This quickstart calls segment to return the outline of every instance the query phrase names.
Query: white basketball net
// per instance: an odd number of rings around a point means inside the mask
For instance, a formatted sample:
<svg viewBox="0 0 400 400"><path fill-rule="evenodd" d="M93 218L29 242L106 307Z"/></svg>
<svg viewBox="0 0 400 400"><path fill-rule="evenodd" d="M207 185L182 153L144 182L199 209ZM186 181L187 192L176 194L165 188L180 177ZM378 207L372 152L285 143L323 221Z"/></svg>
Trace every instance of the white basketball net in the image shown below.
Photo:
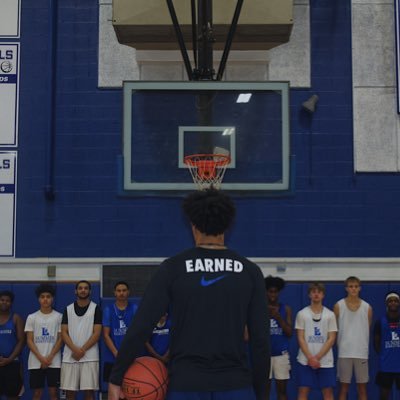
<svg viewBox="0 0 400 400"><path fill-rule="evenodd" d="M230 157L222 154L198 154L185 157L184 161L190 172L194 182L197 186L199 190L204 190L212 187L219 190L227 167L230 161Z"/></svg>

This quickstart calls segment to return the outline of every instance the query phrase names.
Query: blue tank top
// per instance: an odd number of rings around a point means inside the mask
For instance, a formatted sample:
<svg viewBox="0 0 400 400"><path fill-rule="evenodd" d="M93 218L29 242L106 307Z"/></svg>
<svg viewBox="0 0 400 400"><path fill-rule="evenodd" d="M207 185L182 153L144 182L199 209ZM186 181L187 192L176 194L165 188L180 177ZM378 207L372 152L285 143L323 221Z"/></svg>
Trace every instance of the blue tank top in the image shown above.
<svg viewBox="0 0 400 400"><path fill-rule="evenodd" d="M384 372L388 372L399 373L400 371L400 323L398 322L389 322L386 316L381 318L380 325L381 323L381 341L380 348L379 361L380 371Z"/></svg>
<svg viewBox="0 0 400 400"><path fill-rule="evenodd" d="M110 327L110 336L117 350L119 350L123 339L130 324L137 310L138 306L129 302L125 310L119 310L115 304L110 305L104 310L103 317L103 326ZM114 357L111 352L108 348L106 348L105 357L106 361L112 362L114 361Z"/></svg>
<svg viewBox="0 0 400 400"><path fill-rule="evenodd" d="M4 357L9 357L13 351L17 343L17 337L16 328L13 319L13 314L10 314L8 321L4 324L0 326L0 355ZM17 360L18 358L14 359Z"/></svg>
<svg viewBox="0 0 400 400"><path fill-rule="evenodd" d="M171 323L168 317L165 323L161 328L157 326L153 329L153 333L151 338L150 343L155 351L161 356L165 354L169 348L170 336L169 331L170 333L170 327Z"/></svg>
<svg viewBox="0 0 400 400"><path fill-rule="evenodd" d="M271 352L271 356L278 356L287 353L289 346L289 342L288 338L284 333L282 328L279 324L278 321L273 318L270 318L270 330ZM279 304L279 313L285 321L286 319L286 309L284 304Z"/></svg>

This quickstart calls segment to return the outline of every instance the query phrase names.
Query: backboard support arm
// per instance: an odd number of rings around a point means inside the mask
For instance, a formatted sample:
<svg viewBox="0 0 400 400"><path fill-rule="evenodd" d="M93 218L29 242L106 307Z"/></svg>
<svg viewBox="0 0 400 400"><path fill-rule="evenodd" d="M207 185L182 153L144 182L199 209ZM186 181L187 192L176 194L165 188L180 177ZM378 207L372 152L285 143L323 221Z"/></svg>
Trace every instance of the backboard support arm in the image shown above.
<svg viewBox="0 0 400 400"><path fill-rule="evenodd" d="M231 47L236 30L241 10L243 4L243 0L238 0L236 6L234 14L227 38L216 78L214 78L215 72L213 68L213 47L215 40L213 32L212 11L212 0L197 0L197 19L196 16L196 0L191 0L192 26L192 33L193 49L195 66L193 69L190 61L187 49L172 0L166 0L184 63L187 74L190 81L197 80L221 80L224 72Z"/></svg>
<svg viewBox="0 0 400 400"><path fill-rule="evenodd" d="M167 0L167 4L173 24L177 38L180 49L183 59L185 67L189 80L193 80L193 75L192 68L183 36L178 20L173 2L172 0Z"/></svg>
<svg viewBox="0 0 400 400"><path fill-rule="evenodd" d="M197 23L196 4L196 0L191 0L191 4L192 24L192 47L193 51L194 63L196 69L198 68L197 47Z"/></svg>
<svg viewBox="0 0 400 400"><path fill-rule="evenodd" d="M236 30L241 11L241 9L243 4L243 0L238 0L235 10L231 25L229 31L220 63L217 75L216 80L221 80L226 67L226 63L228 58L232 43Z"/></svg>

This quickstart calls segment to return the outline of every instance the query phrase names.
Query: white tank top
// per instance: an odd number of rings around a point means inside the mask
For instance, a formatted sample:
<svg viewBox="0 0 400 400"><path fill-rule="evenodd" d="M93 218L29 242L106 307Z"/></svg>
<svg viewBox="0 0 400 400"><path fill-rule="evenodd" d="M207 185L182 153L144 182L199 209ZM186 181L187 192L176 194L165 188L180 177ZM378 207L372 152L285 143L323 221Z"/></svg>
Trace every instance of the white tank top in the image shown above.
<svg viewBox="0 0 400 400"><path fill-rule="evenodd" d="M345 299L341 299L338 303L339 308L338 331L338 339L337 343L338 347L338 358L351 358L368 359L369 347L369 335L370 329L368 317L369 304L363 300L362 300L359 308L355 311L351 311L346 304Z"/></svg>
<svg viewBox="0 0 400 400"><path fill-rule="evenodd" d="M73 302L67 307L68 323L68 332L71 339L74 344L79 347L82 347L93 334L94 320L96 306L95 302L91 302L85 314L80 317L76 315ZM86 351L85 355L78 362L73 358L71 349L66 345L64 349L63 358L63 362L70 363L94 361L99 361L99 354L98 345L97 343Z"/></svg>

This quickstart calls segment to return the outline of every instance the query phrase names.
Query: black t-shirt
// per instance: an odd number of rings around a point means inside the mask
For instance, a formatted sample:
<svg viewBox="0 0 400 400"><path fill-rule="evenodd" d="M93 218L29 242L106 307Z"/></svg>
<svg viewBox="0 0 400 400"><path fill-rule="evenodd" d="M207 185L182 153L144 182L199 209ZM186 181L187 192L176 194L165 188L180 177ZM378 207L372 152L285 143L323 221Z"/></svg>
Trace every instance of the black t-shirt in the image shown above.
<svg viewBox="0 0 400 400"><path fill-rule="evenodd" d="M86 306L82 307L79 306L75 300L74 305L74 310L77 316L83 316L87 311L89 307L90 303ZM94 324L102 324L102 312L99 306L97 305L96 304L94 319ZM62 324L68 324L68 318L67 309L65 309L63 313L62 320Z"/></svg>
<svg viewBox="0 0 400 400"><path fill-rule="evenodd" d="M155 325L168 308L171 316L171 339L170 344L169 389L176 391L223 391L239 389L253 385L258 399L265 399L265 387L269 371L270 356L269 339L269 320L263 276L259 267L245 258L228 249L219 250L200 248L193 248L163 262L149 284L135 317L127 332L110 377L110 382L121 386L124 373L140 351ZM252 371L249 367L244 338L245 324L248 328L252 363Z"/></svg>

